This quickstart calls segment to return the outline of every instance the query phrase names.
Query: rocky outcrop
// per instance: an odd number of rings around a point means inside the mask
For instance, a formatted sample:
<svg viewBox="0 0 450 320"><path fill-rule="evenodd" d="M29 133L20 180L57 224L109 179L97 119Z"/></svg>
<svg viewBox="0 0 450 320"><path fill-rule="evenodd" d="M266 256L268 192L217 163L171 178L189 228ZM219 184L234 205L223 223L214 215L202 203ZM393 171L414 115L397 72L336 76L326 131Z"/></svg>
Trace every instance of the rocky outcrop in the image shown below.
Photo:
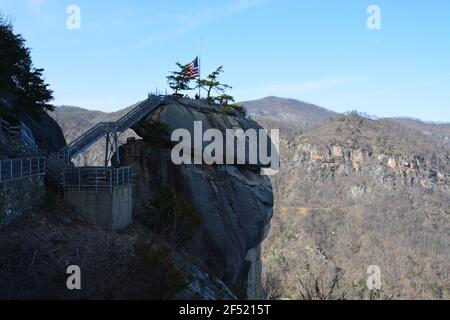
<svg viewBox="0 0 450 320"><path fill-rule="evenodd" d="M185 300L236 300L237 298L226 286L223 282L216 277L212 277L207 273L194 265L190 267L188 271L189 275L188 278L191 279L186 289L177 298Z"/></svg>
<svg viewBox="0 0 450 320"><path fill-rule="evenodd" d="M244 289L249 298L259 298L261 291L260 274L261 270L260 253L260 244L267 235L272 215L273 199L271 182L267 177L260 175L260 166L218 165L175 165L171 160L172 145L167 134L178 128L193 130L193 121L202 121L203 129L216 128L223 132L227 129L240 128L244 129L251 128L260 129L258 125L241 114L233 111L225 113L218 109L202 103L188 100L170 100L166 105L162 106L133 128L144 140L130 141L120 148L120 157L122 164L133 167L137 173L135 187L134 213L137 218L144 213L153 195L163 186L168 186L185 195L192 203L200 215L202 223L199 232L187 247L191 254L200 260L231 289Z"/></svg>
<svg viewBox="0 0 450 320"><path fill-rule="evenodd" d="M318 146L307 143L301 143L292 148L292 161L294 165L309 173L305 175L305 180L309 177L317 178L325 182L345 177L354 174L364 176L374 185L390 189L398 185L407 186L419 186L430 190L450 193L450 175L447 169L450 165L450 159L448 154L400 155L392 155L376 153L372 150L366 150L354 149L338 145Z"/></svg>
<svg viewBox="0 0 450 320"><path fill-rule="evenodd" d="M19 116L19 120L27 125L31 131L34 139L41 152L47 153L52 152L56 152L63 148L66 144L62 129L55 120L50 117L47 113L43 113L39 118L34 118L26 114L22 114ZM29 155L26 150L20 147L20 143L16 140L6 139L0 139L0 159L20 158Z"/></svg>
<svg viewBox="0 0 450 320"><path fill-rule="evenodd" d="M47 113L43 113L39 119L35 119L29 116L30 115L22 114L19 119L28 126L32 132L35 139L36 143L41 151L48 152L56 152L63 148L66 144L62 129L61 128L54 119L50 117Z"/></svg>
<svg viewBox="0 0 450 320"><path fill-rule="evenodd" d="M423 299L448 298L440 283L443 270L449 270L450 162L448 145L443 145L428 135L416 130L409 130L389 120L372 120L353 115L345 115L328 121L320 126L293 139L281 141L282 168L273 180L275 193L275 213L270 233L263 246L263 268L266 275L281 287L280 297L291 299L303 298L298 292L299 282L314 284L314 278L328 284L338 272L342 272L342 280L335 293L344 290L348 292L346 299L364 299L368 296L366 284L366 266L377 265L383 270L383 292L395 299ZM430 288L430 283L435 283L438 289Z"/></svg>

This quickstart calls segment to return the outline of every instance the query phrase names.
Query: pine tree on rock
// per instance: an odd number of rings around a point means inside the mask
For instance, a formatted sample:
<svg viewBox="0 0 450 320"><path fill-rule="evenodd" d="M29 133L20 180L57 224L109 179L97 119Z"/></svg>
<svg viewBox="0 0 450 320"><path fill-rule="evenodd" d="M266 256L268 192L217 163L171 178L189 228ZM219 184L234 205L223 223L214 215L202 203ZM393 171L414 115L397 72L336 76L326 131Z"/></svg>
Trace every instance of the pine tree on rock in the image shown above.
<svg viewBox="0 0 450 320"><path fill-rule="evenodd" d="M174 92L175 95L178 95L180 91L185 91L192 90L194 89L189 86L191 80L187 66L183 66L178 62L175 64L178 66L179 70L170 72L170 74L167 78L169 86Z"/></svg>
<svg viewBox="0 0 450 320"><path fill-rule="evenodd" d="M226 90L233 88L228 85L220 83L218 79L221 73L223 73L223 66L217 67L217 69L207 76L207 79L203 79L198 81L198 86L203 89L207 92L207 99L209 103L219 100L225 100L222 98L228 97L228 101L232 101L232 97L224 94ZM220 96L211 96L215 92Z"/></svg>

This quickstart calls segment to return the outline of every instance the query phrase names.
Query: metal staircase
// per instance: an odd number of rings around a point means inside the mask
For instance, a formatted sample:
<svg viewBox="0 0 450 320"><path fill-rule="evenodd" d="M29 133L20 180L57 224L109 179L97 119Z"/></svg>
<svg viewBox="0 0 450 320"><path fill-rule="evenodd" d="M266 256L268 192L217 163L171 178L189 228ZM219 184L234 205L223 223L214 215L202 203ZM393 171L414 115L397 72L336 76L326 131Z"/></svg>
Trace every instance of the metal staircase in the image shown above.
<svg viewBox="0 0 450 320"><path fill-rule="evenodd" d="M36 173L41 174L45 173L55 184L64 188L76 186L77 189L92 189L97 191L106 189L111 190L115 187L131 183L132 177L131 169L126 167L112 168L106 167L107 164L105 160L105 167L90 168L89 167L75 168L71 161L73 157L77 156L101 138L106 137L107 141L107 150L109 143L115 143L116 153L118 157L118 133L122 133L137 123L165 102L166 96L149 95L148 99L140 103L116 122L103 122L98 124L80 136L65 147L61 151L49 154L44 159L44 156L36 158L37 170L32 165L36 166L32 159L27 162L22 159L12 160L8 161L9 168L0 161L0 183L7 178L12 179L20 178L29 170L29 176ZM32 132L23 122L20 127L6 128L7 122L0 119L0 133L6 130L9 135L17 133L18 138L28 151L37 154L40 152L38 147L35 142ZM42 157L43 163L39 162ZM110 141L111 137L115 140Z"/></svg>
<svg viewBox="0 0 450 320"><path fill-rule="evenodd" d="M22 146L24 149L34 155L37 155L39 152L39 148L37 145L32 132L31 130L25 123L21 122L20 125L20 138Z"/></svg>
<svg viewBox="0 0 450 320"><path fill-rule="evenodd" d="M140 121L164 102L165 97L161 96L151 95L148 99L142 102L121 118L115 122L101 122L73 141L60 151L60 158L64 159L65 162L69 163L72 158L78 155L88 148L98 140L110 134L115 135L123 132L131 127Z"/></svg>
<svg viewBox="0 0 450 320"><path fill-rule="evenodd" d="M58 153L53 153L48 155L46 159L46 172L48 176L55 184L60 186L64 186L65 172L74 168L73 165L67 162L60 158Z"/></svg>
<svg viewBox="0 0 450 320"><path fill-rule="evenodd" d="M123 132L137 123L150 113L161 105L165 100L164 96L150 95L148 99L140 103L116 122L105 122L99 123L70 143L59 152L48 155L46 165L46 171L53 182L60 186L64 187L67 185L66 180L68 175L75 169L71 161L72 158L77 156L101 138L106 137L107 141L107 148L111 136L115 137L116 153L118 148L117 133ZM101 185L98 173L100 169L84 168L78 168L78 173L81 178L80 170L84 170L82 174L83 180L89 181L94 176L96 183L94 184L97 191ZM125 181L124 178L120 179L121 175L117 174L118 178L110 180L107 185L111 188L113 180L117 183ZM110 170L114 175L117 172L124 172L124 168ZM127 176L130 177L130 172L127 170ZM126 181L129 182L129 177Z"/></svg>

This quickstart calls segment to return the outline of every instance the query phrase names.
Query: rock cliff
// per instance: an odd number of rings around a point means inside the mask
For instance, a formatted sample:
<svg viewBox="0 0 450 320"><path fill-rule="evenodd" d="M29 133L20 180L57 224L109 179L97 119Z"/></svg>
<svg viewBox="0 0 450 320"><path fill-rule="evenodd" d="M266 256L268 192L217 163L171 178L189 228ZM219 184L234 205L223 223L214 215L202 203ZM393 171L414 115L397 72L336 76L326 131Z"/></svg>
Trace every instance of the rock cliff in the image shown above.
<svg viewBox="0 0 450 320"><path fill-rule="evenodd" d="M450 165L449 146L445 139L435 137L416 129L404 127L392 120L385 119L373 120L353 114L334 117L311 130L281 143L282 166L280 172L273 179L275 194L275 213L270 234L264 244L263 263L266 275L279 278L282 296L296 299L301 297L298 291L298 278L307 283L321 276L325 284L336 276L338 270L341 278L340 287L348 292L347 299L359 299L368 297L365 281L367 267L377 265L383 272L383 291L387 297L416 299L449 298L448 290L450 210Z"/></svg>
<svg viewBox="0 0 450 320"><path fill-rule="evenodd" d="M268 233L272 213L273 199L271 182L267 177L260 175L260 166L220 165L174 165L170 158L173 144L170 140L170 134L175 129L184 128L193 133L193 121L202 121L203 129L216 128L223 132L227 129L241 128L245 130L249 128L260 129L260 126L237 111L224 109L199 102L185 99L170 99L167 104L162 106L133 128L143 140L131 140L120 148L120 157L122 164L133 167L136 171L134 212L137 219L143 216L154 194L163 186L168 186L185 195L191 202L201 216L201 226L199 231L186 247L191 254L202 261L214 274L219 276L231 289L243 290L249 298L261 298L261 276L260 245Z"/></svg>
<svg viewBox="0 0 450 320"><path fill-rule="evenodd" d="M24 122L28 126L32 132L37 144L41 151L48 152L56 152L63 148L66 144L62 129L54 119L50 117L46 112L38 119L34 119L28 115L24 114L20 115L20 120Z"/></svg>
<svg viewBox="0 0 450 320"><path fill-rule="evenodd" d="M22 114L19 116L19 120L26 124L30 128L37 145L42 152L56 152L63 148L66 144L62 129L56 121L46 113L43 113L40 118L34 118L26 114ZM17 144L3 143L0 140L0 159L19 158L27 155L27 153L19 149Z"/></svg>

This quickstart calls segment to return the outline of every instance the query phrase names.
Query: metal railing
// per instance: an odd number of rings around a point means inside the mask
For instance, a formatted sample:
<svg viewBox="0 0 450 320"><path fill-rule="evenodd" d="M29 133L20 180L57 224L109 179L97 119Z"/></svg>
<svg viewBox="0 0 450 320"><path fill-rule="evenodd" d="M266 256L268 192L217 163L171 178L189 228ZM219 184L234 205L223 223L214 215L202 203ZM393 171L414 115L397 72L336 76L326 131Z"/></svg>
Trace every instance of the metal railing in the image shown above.
<svg viewBox="0 0 450 320"><path fill-rule="evenodd" d="M128 167L115 168L111 167L82 167L80 168L74 168L69 170L65 170L63 184L64 189L83 191L90 190L98 192L101 191L107 191L111 192L120 187L130 185L132 184L132 169Z"/></svg>
<svg viewBox="0 0 450 320"><path fill-rule="evenodd" d="M0 118L0 138L5 140L7 143L11 143L18 146L19 149L27 151L36 156L39 152L39 148L37 145L32 132L30 128L26 124L21 121L19 126L12 125L8 122Z"/></svg>
<svg viewBox="0 0 450 320"><path fill-rule="evenodd" d="M19 180L27 177L45 175L46 172L45 167L45 157L35 157L15 159L0 160L0 183Z"/></svg>
<svg viewBox="0 0 450 320"><path fill-rule="evenodd" d="M58 156L60 155L56 153L52 153L47 156L46 161L46 172L51 179L59 185L63 185L65 171L73 169L73 167L70 163L65 161Z"/></svg>
<svg viewBox="0 0 450 320"><path fill-rule="evenodd" d="M82 152L97 141L109 133L118 132L122 132L129 128L141 120L152 111L156 109L164 100L164 96L149 96L148 99L140 103L116 122L105 122L99 123L73 141L59 152L62 158L68 160Z"/></svg>
<svg viewBox="0 0 450 320"><path fill-rule="evenodd" d="M61 153L65 157L63 158L69 159L74 156L82 152L88 148L107 133L113 130L116 124L112 122L101 122L96 125L80 136L66 147L65 147Z"/></svg>
<svg viewBox="0 0 450 320"><path fill-rule="evenodd" d="M39 148L36 143L34 136L31 130L25 123L21 122L20 127L20 138L22 145L23 148L35 155L39 153Z"/></svg>
<svg viewBox="0 0 450 320"><path fill-rule="evenodd" d="M140 104L132 110L117 121L117 130L121 132L129 128L141 120L163 102L164 102L165 98L164 96L149 96L149 98Z"/></svg>
<svg viewBox="0 0 450 320"><path fill-rule="evenodd" d="M2 137L7 131L9 127L9 123L1 118L0 119L0 137Z"/></svg>
<svg viewBox="0 0 450 320"><path fill-rule="evenodd" d="M16 126L12 125L7 121L2 119L0 119L0 133L1 131L3 137L7 137L10 139L19 138L20 136L20 126Z"/></svg>

